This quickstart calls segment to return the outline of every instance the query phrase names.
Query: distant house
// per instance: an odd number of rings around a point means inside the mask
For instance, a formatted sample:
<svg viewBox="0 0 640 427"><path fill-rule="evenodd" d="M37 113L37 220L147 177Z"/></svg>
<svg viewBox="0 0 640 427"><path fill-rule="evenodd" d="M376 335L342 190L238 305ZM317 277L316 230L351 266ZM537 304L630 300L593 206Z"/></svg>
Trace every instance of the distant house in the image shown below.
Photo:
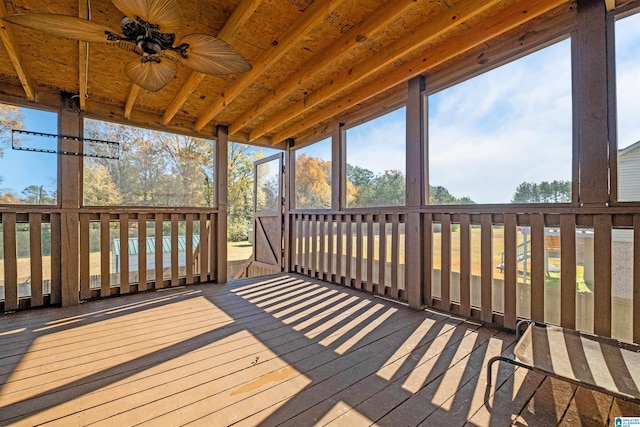
<svg viewBox="0 0 640 427"><path fill-rule="evenodd" d="M618 151L618 201L640 201L640 141Z"/></svg>

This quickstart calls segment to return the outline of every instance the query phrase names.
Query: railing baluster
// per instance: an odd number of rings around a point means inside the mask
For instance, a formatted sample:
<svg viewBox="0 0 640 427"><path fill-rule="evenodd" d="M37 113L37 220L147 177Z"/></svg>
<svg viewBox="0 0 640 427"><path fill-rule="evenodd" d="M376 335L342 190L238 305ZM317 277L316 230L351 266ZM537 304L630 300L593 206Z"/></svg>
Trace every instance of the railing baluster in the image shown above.
<svg viewBox="0 0 640 427"><path fill-rule="evenodd" d="M192 284L193 282L193 214L187 213L185 216L185 280L187 285Z"/></svg>
<svg viewBox="0 0 640 427"><path fill-rule="evenodd" d="M471 316L471 235L470 214L461 214L460 217L460 314L467 317Z"/></svg>
<svg viewBox="0 0 640 427"><path fill-rule="evenodd" d="M376 288L377 293L381 295L385 295L386 293L387 282L386 279L386 234L386 214L380 214L379 217L379 283Z"/></svg>
<svg viewBox="0 0 640 427"><path fill-rule="evenodd" d="M341 214L336 214L336 256L335 277L333 281L340 284L342 281L342 273L343 243L342 222L342 218Z"/></svg>
<svg viewBox="0 0 640 427"><path fill-rule="evenodd" d="M545 289L544 250L544 236L545 230L544 215L535 213L530 216L531 228L531 320L538 322L544 322L545 312L545 305L544 301Z"/></svg>
<svg viewBox="0 0 640 427"><path fill-rule="evenodd" d="M313 277L317 277L317 269L318 261L317 263L318 251L318 216L314 214L315 215L311 215L311 254L310 275Z"/></svg>
<svg viewBox="0 0 640 427"><path fill-rule="evenodd" d="M327 274L325 258L326 256L326 216L322 213L319 217L319 250L318 269L319 273L318 277L324 280Z"/></svg>
<svg viewBox="0 0 640 427"><path fill-rule="evenodd" d="M330 214L331 215L327 215L327 264L326 271L327 273L326 280L333 280L333 277L335 277L335 269L334 246L334 241L333 243L334 235L334 228L333 221L334 215Z"/></svg>
<svg viewBox="0 0 640 427"><path fill-rule="evenodd" d="M128 232L129 228L129 215L126 213L121 213L119 220L120 228L119 232L120 238L120 294L127 294L130 292L129 263Z"/></svg>
<svg viewBox="0 0 640 427"><path fill-rule="evenodd" d="M29 213L30 235L30 256L31 278L31 307L42 306L44 303L43 290L43 270L42 241L42 213Z"/></svg>
<svg viewBox="0 0 640 427"><path fill-rule="evenodd" d="M100 246L101 250L100 254L101 276L101 284L100 297L106 297L110 296L111 275L110 264L110 214L106 213L100 213ZM53 236L53 229L52 234Z"/></svg>
<svg viewBox="0 0 640 427"><path fill-rule="evenodd" d="M163 229L163 215L160 213L156 213L154 218L155 224L155 289L160 289L164 287L164 272Z"/></svg>
<svg viewBox="0 0 640 427"><path fill-rule="evenodd" d="M394 298L399 298L398 276L399 254L399 223L400 219L399 214L394 214L391 216L392 220L391 229L392 227L391 236L392 240L391 245L391 281L390 296Z"/></svg>
<svg viewBox="0 0 640 427"><path fill-rule="evenodd" d="M493 322L492 296L493 274L493 223L491 214L481 214L481 320L485 322Z"/></svg>
<svg viewBox="0 0 640 427"><path fill-rule="evenodd" d="M80 273L79 277L80 283L80 299L85 300L91 298L90 285L90 229L89 214L81 214L79 219L80 259ZM32 263L34 256L33 250L36 242L31 242L31 250ZM32 289L32 306L34 303L34 294ZM33 263L32 265L32 283L33 281ZM34 214L30 214L30 221L31 219Z"/></svg>
<svg viewBox="0 0 640 427"><path fill-rule="evenodd" d="M353 229L352 225L353 219L351 214L347 214L345 218L346 219L345 228L346 243L345 272L345 285L349 287L353 286L352 264L353 260Z"/></svg>
<svg viewBox="0 0 640 427"><path fill-rule="evenodd" d="M366 275L366 283L365 288L367 292L372 292L374 288L373 274L374 266L374 225L373 214L366 214L367 232L367 252Z"/></svg>
<svg viewBox="0 0 640 427"><path fill-rule="evenodd" d="M4 255L4 284L5 296L4 307L5 311L17 310L18 306L18 298L17 254L16 231L16 213L6 212L2 214L3 233Z"/></svg>
<svg viewBox="0 0 640 427"><path fill-rule="evenodd" d="M506 214L504 220L504 257L502 269L504 274L504 287L503 291L504 301L504 326L507 328L515 329L517 321L517 291L517 219L516 214Z"/></svg>
<svg viewBox="0 0 640 427"><path fill-rule="evenodd" d="M433 218L431 214L423 214L423 236L424 238L423 249L423 303L427 306L433 306L433 282L432 278L433 262Z"/></svg>
<svg viewBox="0 0 640 427"><path fill-rule="evenodd" d="M610 337L611 335L612 318L611 304L612 299L611 256L612 219L610 215L594 215L594 254L597 254L597 260L594 260L594 333L601 336Z"/></svg>
<svg viewBox="0 0 640 427"><path fill-rule="evenodd" d="M296 240L297 244L296 257L296 270L299 274L304 272L303 265L304 261L303 256L304 232L303 231L304 222L302 214L296 214Z"/></svg>
<svg viewBox="0 0 640 427"><path fill-rule="evenodd" d="M179 285L179 256L178 218L178 214L172 213L170 216L170 225L171 229L170 233L171 239L171 251L170 255L171 259L171 282L170 286L174 287Z"/></svg>
<svg viewBox="0 0 640 427"><path fill-rule="evenodd" d="M61 215L56 213L57 214L51 214L50 220L51 224L51 277L50 300L50 304L59 304L62 300L62 283L61 246Z"/></svg>
<svg viewBox="0 0 640 427"><path fill-rule="evenodd" d="M307 213L304 217L304 235L305 247L303 267L303 272L308 275L310 274L311 266L311 215Z"/></svg>
<svg viewBox="0 0 640 427"><path fill-rule="evenodd" d="M209 270L208 266L209 260L209 254L208 250L209 246L208 231L207 218L207 214L201 212L200 217L200 240L199 244L200 252L199 250L200 264L200 283L207 282L208 280L208 274Z"/></svg>
<svg viewBox="0 0 640 427"><path fill-rule="evenodd" d="M560 216L560 222L561 266L561 326L568 328L576 328L576 217L572 214L565 214Z"/></svg>
<svg viewBox="0 0 640 427"><path fill-rule="evenodd" d="M362 284L363 280L362 275L363 251L363 234L362 229L363 225L362 218L362 214L356 214L356 258L355 287L357 289L362 289Z"/></svg>
<svg viewBox="0 0 640 427"><path fill-rule="evenodd" d="M441 309L448 311L450 310L451 300L451 217L447 214L442 214L441 217L441 293Z"/></svg>
<svg viewBox="0 0 640 427"><path fill-rule="evenodd" d="M147 291L147 215L144 213L139 213L138 216L138 292Z"/></svg>
<svg viewBox="0 0 640 427"><path fill-rule="evenodd" d="M218 240L217 237L217 228L219 223L218 219L217 214L211 213L210 216L210 223L208 240L209 246L209 281L219 280L218 271L217 258L218 254L217 245Z"/></svg>

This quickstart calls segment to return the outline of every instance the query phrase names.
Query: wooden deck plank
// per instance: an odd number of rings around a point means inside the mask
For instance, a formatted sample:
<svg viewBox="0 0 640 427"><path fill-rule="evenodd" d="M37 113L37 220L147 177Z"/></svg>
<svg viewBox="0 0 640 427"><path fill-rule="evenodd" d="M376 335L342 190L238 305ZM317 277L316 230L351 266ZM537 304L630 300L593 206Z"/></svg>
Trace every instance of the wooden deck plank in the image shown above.
<svg viewBox="0 0 640 427"><path fill-rule="evenodd" d="M501 363L495 389L485 397L485 365L490 356L510 353L514 335L434 312L416 311L373 295L296 274L279 275L230 281L227 285L202 284L94 301L64 310L48 309L6 315L0 331L4 346L0 347L0 424L33 425L38 423L124 425L143 423L158 425L192 424L199 425L308 425L313 424L358 425L364 422L384 424L503 425L518 419L530 425L543 425L535 421L574 421L576 414L601 420L607 404L618 414L634 414L640 407L600 396L591 412L583 410L590 397L559 381L542 380L542 376Z"/></svg>

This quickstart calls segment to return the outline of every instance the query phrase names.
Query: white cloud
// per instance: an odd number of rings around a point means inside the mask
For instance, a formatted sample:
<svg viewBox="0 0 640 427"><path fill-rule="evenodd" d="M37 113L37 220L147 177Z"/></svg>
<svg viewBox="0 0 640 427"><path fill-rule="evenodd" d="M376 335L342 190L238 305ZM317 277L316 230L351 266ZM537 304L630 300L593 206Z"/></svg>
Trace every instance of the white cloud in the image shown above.
<svg viewBox="0 0 640 427"><path fill-rule="evenodd" d="M443 185L455 196L468 196L478 203L509 203L517 185L524 181L534 182L571 179L571 145L572 141L570 45L567 40L434 95L430 99L429 123L430 155L430 178L432 185Z"/></svg>

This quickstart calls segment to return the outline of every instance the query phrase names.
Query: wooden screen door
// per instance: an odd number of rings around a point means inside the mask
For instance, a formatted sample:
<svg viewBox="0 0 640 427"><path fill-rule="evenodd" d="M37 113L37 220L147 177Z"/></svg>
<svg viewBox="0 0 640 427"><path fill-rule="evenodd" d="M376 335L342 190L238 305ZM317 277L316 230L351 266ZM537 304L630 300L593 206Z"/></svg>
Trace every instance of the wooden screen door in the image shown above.
<svg viewBox="0 0 640 427"><path fill-rule="evenodd" d="M254 243L253 251L254 261L259 267L276 272L282 271L283 233L283 152L254 162Z"/></svg>

